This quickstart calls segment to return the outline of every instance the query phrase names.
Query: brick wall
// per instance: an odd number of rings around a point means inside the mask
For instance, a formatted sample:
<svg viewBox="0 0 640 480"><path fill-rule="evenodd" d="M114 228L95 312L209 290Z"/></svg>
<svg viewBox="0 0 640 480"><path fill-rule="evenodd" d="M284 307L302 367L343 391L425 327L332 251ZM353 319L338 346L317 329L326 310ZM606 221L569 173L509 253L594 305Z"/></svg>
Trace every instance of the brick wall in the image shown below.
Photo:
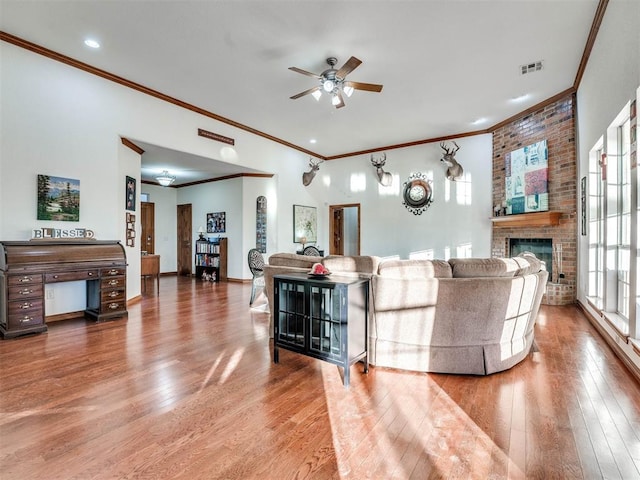
<svg viewBox="0 0 640 480"><path fill-rule="evenodd" d="M562 212L559 226L505 228L494 226L492 230L492 255L498 257L508 255L508 242L510 238L551 238L555 246L561 242L563 251L562 268L565 278L558 281L559 285L549 285L543 303L558 305L576 302L576 269L577 263L576 240L577 231L576 176L575 96L571 94L538 110L495 130L493 134L493 205L501 204L505 198L505 171L504 158L505 154L536 142L546 139L549 158L549 210Z"/></svg>

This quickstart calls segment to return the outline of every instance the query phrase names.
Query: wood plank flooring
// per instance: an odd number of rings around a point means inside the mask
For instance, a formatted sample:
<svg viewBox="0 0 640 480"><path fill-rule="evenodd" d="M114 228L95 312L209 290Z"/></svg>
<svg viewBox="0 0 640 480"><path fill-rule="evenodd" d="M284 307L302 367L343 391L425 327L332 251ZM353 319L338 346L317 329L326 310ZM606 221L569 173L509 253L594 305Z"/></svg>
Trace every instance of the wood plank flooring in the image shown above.
<svg viewBox="0 0 640 480"><path fill-rule="evenodd" d="M128 319L95 324L81 319L52 323L48 333L0 342L0 476L1 480L50 479L440 479L640 479L640 387L576 307L543 307L535 330L539 351L509 371L485 377L414 373L374 367L364 376L361 363L351 367L351 388L343 388L339 367L281 350L279 364L273 364L267 314L248 308L251 286L242 284L212 284L189 278L161 277L159 294L150 283L142 301L131 306Z"/></svg>

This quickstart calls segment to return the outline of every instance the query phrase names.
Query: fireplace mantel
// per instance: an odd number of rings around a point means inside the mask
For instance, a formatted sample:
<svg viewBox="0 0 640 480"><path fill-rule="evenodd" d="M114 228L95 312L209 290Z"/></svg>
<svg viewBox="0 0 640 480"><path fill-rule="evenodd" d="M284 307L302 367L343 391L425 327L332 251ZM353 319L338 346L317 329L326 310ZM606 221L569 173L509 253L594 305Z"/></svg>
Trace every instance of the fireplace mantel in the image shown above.
<svg viewBox="0 0 640 480"><path fill-rule="evenodd" d="M531 227L554 226L559 225L562 212L558 211L547 211L545 212L540 212L520 214L492 217L491 220L494 226L498 228L503 227Z"/></svg>

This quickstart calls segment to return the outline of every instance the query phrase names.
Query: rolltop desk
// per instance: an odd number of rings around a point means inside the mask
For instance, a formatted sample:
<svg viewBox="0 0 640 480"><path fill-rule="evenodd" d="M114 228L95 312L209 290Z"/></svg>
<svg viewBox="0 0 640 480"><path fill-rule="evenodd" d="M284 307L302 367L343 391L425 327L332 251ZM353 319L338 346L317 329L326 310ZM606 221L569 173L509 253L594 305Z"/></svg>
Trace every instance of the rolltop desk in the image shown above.
<svg viewBox="0 0 640 480"><path fill-rule="evenodd" d="M98 321L128 315L126 307L126 254L122 244L117 241L79 240L65 240L0 241L0 334L5 338L47 331L45 319L45 285L51 283L75 281L87 281L85 318Z"/></svg>

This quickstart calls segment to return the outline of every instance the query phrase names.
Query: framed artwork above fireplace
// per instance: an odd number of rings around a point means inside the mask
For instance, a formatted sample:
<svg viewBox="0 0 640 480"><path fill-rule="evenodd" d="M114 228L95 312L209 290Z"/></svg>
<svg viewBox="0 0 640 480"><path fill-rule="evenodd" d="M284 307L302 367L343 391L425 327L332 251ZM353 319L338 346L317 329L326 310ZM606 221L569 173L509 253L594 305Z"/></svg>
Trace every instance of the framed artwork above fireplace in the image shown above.
<svg viewBox="0 0 640 480"><path fill-rule="evenodd" d="M506 215L549 211L548 190L548 158L547 141L543 140L538 142L510 152L505 155L505 179Z"/></svg>

